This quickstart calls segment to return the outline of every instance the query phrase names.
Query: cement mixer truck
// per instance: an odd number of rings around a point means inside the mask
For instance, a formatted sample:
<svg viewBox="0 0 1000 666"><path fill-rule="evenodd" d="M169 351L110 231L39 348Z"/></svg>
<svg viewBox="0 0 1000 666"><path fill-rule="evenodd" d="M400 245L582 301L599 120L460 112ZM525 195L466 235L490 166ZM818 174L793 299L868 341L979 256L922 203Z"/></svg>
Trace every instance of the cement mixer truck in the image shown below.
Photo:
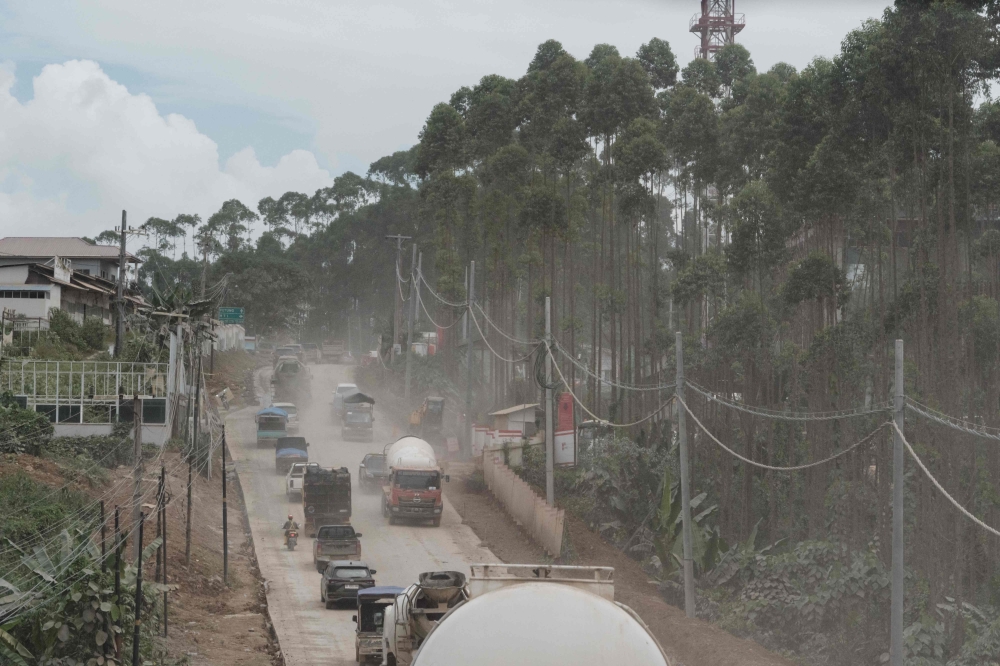
<svg viewBox="0 0 1000 666"><path fill-rule="evenodd" d="M396 597L392 605L386 607L383 621L382 664L390 666L405 666L412 663L414 654L433 627L448 611L469 599L469 592L464 574L452 571L434 571L420 574L418 581Z"/></svg>
<svg viewBox="0 0 1000 666"><path fill-rule="evenodd" d="M386 660L383 664L411 664L415 666L511 666L603 666L611 664L627 664L631 666L670 666L671 662L645 624L631 609L614 601L613 569L606 567L586 567L539 565L476 564L471 566L472 574L465 589L467 599L455 597L446 613L430 626L409 662L401 660L403 652L394 653L395 661ZM404 609L391 619L396 624L407 617ZM390 631L388 614L384 631Z"/></svg>
<svg viewBox="0 0 1000 666"><path fill-rule="evenodd" d="M433 447L427 442L416 437L405 436L388 446L385 455L389 473L383 484L382 512L392 525L401 520L430 520L435 527L440 525L443 508L441 483L449 480L437 462Z"/></svg>

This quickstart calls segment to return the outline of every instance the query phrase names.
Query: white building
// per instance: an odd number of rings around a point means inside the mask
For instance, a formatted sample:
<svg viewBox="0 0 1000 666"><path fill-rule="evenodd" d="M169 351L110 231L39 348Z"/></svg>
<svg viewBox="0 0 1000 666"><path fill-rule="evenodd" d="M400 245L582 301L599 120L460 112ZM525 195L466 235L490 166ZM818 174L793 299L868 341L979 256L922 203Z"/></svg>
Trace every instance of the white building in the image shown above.
<svg viewBox="0 0 1000 666"><path fill-rule="evenodd" d="M29 318L47 319L52 308L60 308L81 323L88 317L99 317L107 324L111 324L113 301L116 293L119 270L119 249L112 246L92 245L80 238L7 237L0 240L0 307ZM127 254L126 263L138 263L138 258ZM137 305L141 303L140 299L129 296L129 300Z"/></svg>

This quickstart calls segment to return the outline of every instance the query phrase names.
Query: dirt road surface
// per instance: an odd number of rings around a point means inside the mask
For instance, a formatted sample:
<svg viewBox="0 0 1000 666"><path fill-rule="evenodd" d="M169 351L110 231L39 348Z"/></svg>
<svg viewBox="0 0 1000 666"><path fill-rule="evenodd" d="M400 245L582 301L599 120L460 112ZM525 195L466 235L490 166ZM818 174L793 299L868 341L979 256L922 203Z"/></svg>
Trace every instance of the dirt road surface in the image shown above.
<svg viewBox="0 0 1000 666"><path fill-rule="evenodd" d="M274 474L274 449L256 449L254 415L257 408L247 408L227 417L227 441L242 484L260 571L267 583L268 608L287 666L320 664L331 666L355 664L354 626L350 619L355 612L351 607L326 610L320 600L320 576L316 571L311 558L312 540L303 538L293 553L284 548L281 526L290 512L303 525L301 501L289 502L284 491L284 478ZM353 382L349 366L310 365L312 376L311 402L300 406L301 435L310 443L309 458L325 467L346 466L352 473L352 524L362 535L362 560L377 571L376 584L405 586L414 582L419 573L432 570L458 570L467 574L470 563L498 561L446 501L441 526L409 525L389 526L381 514L379 495L363 493L357 484L357 467L367 452L379 452L392 437L388 418L380 418L377 404L374 443L346 442L340 439L340 428L332 415L332 394L338 382Z"/></svg>

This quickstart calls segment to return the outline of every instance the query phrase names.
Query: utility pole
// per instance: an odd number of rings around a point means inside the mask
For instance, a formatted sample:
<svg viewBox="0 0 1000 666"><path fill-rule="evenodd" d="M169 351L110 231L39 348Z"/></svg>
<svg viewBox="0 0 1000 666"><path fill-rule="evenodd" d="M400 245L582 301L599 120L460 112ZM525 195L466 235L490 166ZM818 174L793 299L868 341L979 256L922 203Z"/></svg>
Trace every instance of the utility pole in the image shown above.
<svg viewBox="0 0 1000 666"><path fill-rule="evenodd" d="M393 323L393 338L390 353L391 362L395 360L395 346L398 342L401 325L401 310L402 302L399 285L397 283L400 273L402 244L404 240L411 240L411 236L397 235L386 235L385 238L395 240L397 245L397 253L395 267L396 274L393 276L394 292L394 301L395 305Z"/></svg>
<svg viewBox="0 0 1000 666"><path fill-rule="evenodd" d="M689 459L686 426L686 411L683 404L677 404L680 464L682 511L683 557L685 611L688 618L695 618L695 601L693 561L689 471ZM682 332L677 332L675 337L676 357L676 393L679 400L684 402L684 373ZM663 491L670 492L669 487Z"/></svg>
<svg viewBox="0 0 1000 666"><path fill-rule="evenodd" d="M546 345L545 368L545 431L546 453L545 467L546 485L546 500L550 507L554 507L554 441L553 418L552 360L551 351L552 340L551 325L551 297L545 296L545 339Z"/></svg>
<svg viewBox="0 0 1000 666"><path fill-rule="evenodd" d="M136 525L140 521L141 513L142 481L143 472L142 455L142 401L136 393L133 399L134 423L134 455L132 513L133 519L132 524ZM133 559L138 559L141 554L141 542L133 539Z"/></svg>
<svg viewBox="0 0 1000 666"><path fill-rule="evenodd" d="M466 356L467 368L467 377L465 423L465 455L471 457L472 453L473 429L472 411L473 407L472 389L473 373L473 356L472 323L471 318L473 314L472 309L474 300L475 266L475 261L471 261L470 265L467 295L467 309L468 325L466 338L467 352Z"/></svg>
<svg viewBox="0 0 1000 666"><path fill-rule="evenodd" d="M904 539L903 528L904 492L904 446L899 432L894 432L893 461L892 527L891 608L890 618L891 622L890 666L903 666L904 596ZM904 427L904 408L905 404L904 383L904 340L896 339L895 346L894 416L895 425L902 431Z"/></svg>
<svg viewBox="0 0 1000 666"><path fill-rule="evenodd" d="M120 231L119 265L118 272L116 306L117 317L116 317L115 340L114 355L116 359L121 357L124 341L124 292L126 249L127 225L127 213L123 209Z"/></svg>
<svg viewBox="0 0 1000 666"><path fill-rule="evenodd" d="M186 565L190 566L191 546L193 480L193 469L196 453L200 449L199 440L200 403L202 364L203 355L200 346L200 328L199 334L196 338L198 342L197 349L198 369L195 375L196 391L194 409L193 439L189 454L188 482L187 487L187 499L185 561Z"/></svg>
<svg viewBox="0 0 1000 666"><path fill-rule="evenodd" d="M419 273L417 246L414 242L412 246L411 275L410 302L410 307L408 311L408 325L406 363L405 372L405 390L404 394L407 408L409 408L411 377L411 372L413 344L414 322L416 315L416 302L417 276ZM413 271L416 266L416 272Z"/></svg>

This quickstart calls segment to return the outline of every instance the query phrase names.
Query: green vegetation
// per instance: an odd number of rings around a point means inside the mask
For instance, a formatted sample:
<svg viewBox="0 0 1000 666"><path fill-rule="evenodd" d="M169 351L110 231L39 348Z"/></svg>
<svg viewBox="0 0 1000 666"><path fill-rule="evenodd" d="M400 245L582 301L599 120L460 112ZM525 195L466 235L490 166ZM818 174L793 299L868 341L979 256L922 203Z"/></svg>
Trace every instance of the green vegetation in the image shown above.
<svg viewBox="0 0 1000 666"><path fill-rule="evenodd" d="M903 1L846 36L839 54L798 71L784 63L760 72L743 46L726 46L713 62L678 63L669 45L652 39L632 58L603 43L580 61L554 40L541 44L520 79L489 75L432 108L415 147L374 161L365 175L347 173L311 195L293 192L249 206L230 200L204 223L189 216L161 225L167 238L196 227L204 261L166 259L163 246L150 248L147 280L158 289L231 275L227 305L246 307L248 327L263 335L292 325L309 339L348 338L392 344L393 307L410 285L396 283L396 248L385 235L411 235L422 251L426 283L447 301L463 302L466 265L476 260L476 298L500 328L523 341L540 335L545 296L552 297L554 330L561 349L615 384L600 391L596 380L557 355L568 382L595 413L620 422L636 421L656 409L664 396L626 390L616 385L672 381L674 331L684 332L687 377L734 401L776 411L828 411L888 403L892 388L894 339L906 340L906 394L936 408L988 426L1000 426L1000 271L1000 230L995 197L1000 175L1000 105L989 97L1000 67L1000 15L993 2ZM879 581L888 560L891 453L886 436L827 467L781 475L742 465L690 429L694 485L714 509L705 528L754 556L753 564L713 588L704 565L703 587L717 595L720 621L818 664L862 663L880 658L888 627ZM1000 552L995 541L956 513L918 473L907 477L907 624L913 664L971 663L990 651L1000 591ZM886 420L882 414L844 421L787 422L734 413L689 393L688 400L710 430L741 454L776 466L822 459L861 439ZM1000 498L995 489L1000 461L995 445L921 421L909 421L908 435L941 483L987 523L1000 526ZM622 458L577 486L581 510L617 540L668 496L662 469L629 476L630 447L623 445ZM477 349L475 414L538 397L531 363L507 363ZM436 359L420 369L422 387L464 386L460 307L446 306L424 289L424 304L443 332ZM671 514L663 510L644 556L670 576ZM516 359L532 349L489 333L498 355ZM777 579L786 591L750 608L757 586ZM800 612L780 632L775 627L815 597L829 600L829 612ZM647 449L670 435L632 432L632 446ZM401 375L397 367L361 371L386 381ZM643 454L653 466L673 455L667 447ZM247 239L256 220L268 229L254 244ZM836 597L857 588L865 602ZM417 331L432 330L422 311ZM575 497L565 480L560 496ZM400 277L411 274L404 254ZM762 555L756 544L778 545ZM623 507L601 504L617 496Z"/></svg>

